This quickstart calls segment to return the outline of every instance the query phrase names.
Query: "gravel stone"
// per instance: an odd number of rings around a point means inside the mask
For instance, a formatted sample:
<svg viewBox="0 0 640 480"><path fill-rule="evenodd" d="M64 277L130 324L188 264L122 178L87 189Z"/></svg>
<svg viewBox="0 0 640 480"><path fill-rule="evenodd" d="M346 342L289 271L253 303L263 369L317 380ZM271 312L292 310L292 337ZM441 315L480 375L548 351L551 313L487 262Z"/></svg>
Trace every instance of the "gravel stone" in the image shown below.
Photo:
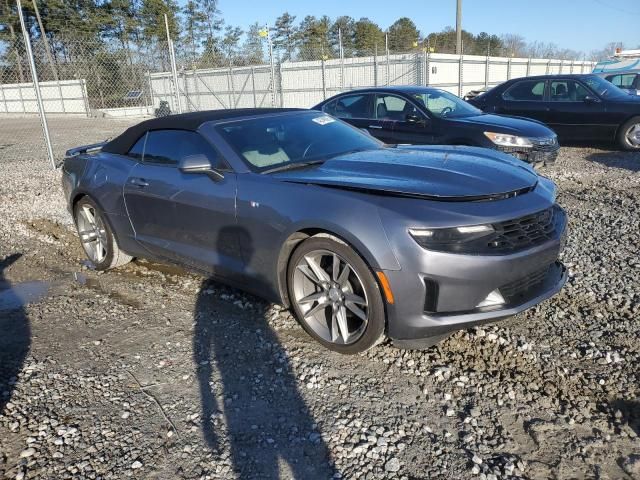
<svg viewBox="0 0 640 480"><path fill-rule="evenodd" d="M60 190L60 174L34 158L8 160L0 154L0 268L4 283L47 281L47 295L0 317L0 478L59 479L83 478L107 480L151 477L196 480L258 479L273 471L281 478L439 479L512 478L640 478L639 439L640 319L640 153L619 152L608 148L562 147L557 163L540 171L558 184L558 201L567 211L571 222L562 258L569 271L569 282L557 296L514 318L461 331L428 350L400 350L387 341L362 355L342 356L328 351L309 338L286 309L181 269L139 260L109 272L97 273L86 262ZM108 135L86 128L84 119L51 119L58 148L70 148L84 131L87 144ZM37 118L19 117L20 124L37 139L41 129ZM0 126L17 120L0 117Z"/></svg>

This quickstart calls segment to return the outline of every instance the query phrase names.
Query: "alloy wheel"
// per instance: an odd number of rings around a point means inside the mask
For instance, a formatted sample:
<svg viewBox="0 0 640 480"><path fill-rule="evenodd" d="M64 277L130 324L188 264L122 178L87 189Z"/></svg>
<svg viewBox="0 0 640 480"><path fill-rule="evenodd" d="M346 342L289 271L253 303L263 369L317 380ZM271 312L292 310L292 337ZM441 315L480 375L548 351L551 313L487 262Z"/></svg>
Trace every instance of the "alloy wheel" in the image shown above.
<svg viewBox="0 0 640 480"><path fill-rule="evenodd" d="M92 205L84 204L79 208L76 220L78 231L82 245L87 255L93 263L98 264L102 262L107 255L108 242L107 241L107 234L104 222L100 215Z"/></svg>
<svg viewBox="0 0 640 480"><path fill-rule="evenodd" d="M636 123L631 125L628 129L625 135L627 141L632 147L636 148L640 148L640 123Z"/></svg>
<svg viewBox="0 0 640 480"><path fill-rule="evenodd" d="M326 250L315 250L307 253L298 260L293 275L293 296L305 323L320 337L326 341L337 344L346 345L356 342L365 332L369 319L369 306L364 284L351 264L336 253Z"/></svg>

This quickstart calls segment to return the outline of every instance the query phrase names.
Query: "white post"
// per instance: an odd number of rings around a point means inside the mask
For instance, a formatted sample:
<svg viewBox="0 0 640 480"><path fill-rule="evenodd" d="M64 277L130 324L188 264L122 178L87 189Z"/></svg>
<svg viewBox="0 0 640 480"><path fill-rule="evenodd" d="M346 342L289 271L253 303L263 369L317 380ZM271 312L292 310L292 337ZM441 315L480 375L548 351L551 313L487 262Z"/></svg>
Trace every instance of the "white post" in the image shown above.
<svg viewBox="0 0 640 480"><path fill-rule="evenodd" d="M463 86L464 78L463 80L464 61L463 54L460 54L459 61L459 80L458 91L458 95L461 99L463 96Z"/></svg>
<svg viewBox="0 0 640 480"><path fill-rule="evenodd" d="M267 34L269 57L270 62L271 78L271 85L272 107L276 107L276 80L274 59L273 46L270 33L267 26Z"/></svg>
<svg viewBox="0 0 640 480"><path fill-rule="evenodd" d="M340 65L341 85L341 90L344 90L344 53L342 37L342 33L341 29L338 30L339 44Z"/></svg>
<svg viewBox="0 0 640 480"><path fill-rule="evenodd" d="M21 0L17 0L17 8L20 22L27 51L27 55L29 59L29 63L39 112L48 155L52 168L56 168L54 156L46 117L38 80L37 73L30 40L24 21L21 3Z"/></svg>
<svg viewBox="0 0 640 480"><path fill-rule="evenodd" d="M178 113L183 113L182 104L180 96L180 92L178 84L178 78L177 71L174 48L169 29L168 18L166 14L164 14L165 25L168 44L173 80L175 88L176 99L177 105Z"/></svg>
<svg viewBox="0 0 640 480"><path fill-rule="evenodd" d="M386 62L386 85L389 86L390 84L390 56L388 40L388 35L389 34L385 33L385 40Z"/></svg>

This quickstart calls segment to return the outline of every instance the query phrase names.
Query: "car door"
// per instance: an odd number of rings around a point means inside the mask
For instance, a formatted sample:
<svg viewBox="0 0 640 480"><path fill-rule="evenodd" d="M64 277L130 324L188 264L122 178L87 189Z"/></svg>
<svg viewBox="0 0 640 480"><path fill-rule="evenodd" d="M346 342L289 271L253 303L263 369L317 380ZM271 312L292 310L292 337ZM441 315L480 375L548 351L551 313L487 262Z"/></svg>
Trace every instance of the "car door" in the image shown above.
<svg viewBox="0 0 640 480"><path fill-rule="evenodd" d="M374 104L374 122L370 127L376 126L374 135L383 142L391 144L433 144L433 133L431 129L432 124L421 110L408 99L397 95L385 93L376 93Z"/></svg>
<svg viewBox="0 0 640 480"><path fill-rule="evenodd" d="M235 234L235 207L236 177L217 152L200 133L186 130L158 130L148 132L142 140L144 144L141 160L131 171L124 188L125 205L137 240L152 254L185 264L223 276L231 276L243 268ZM213 167L225 170L223 177L215 181L205 174L181 172L178 167L181 159L192 155L206 155Z"/></svg>
<svg viewBox="0 0 640 480"><path fill-rule="evenodd" d="M606 119L607 115L606 108L606 102L602 101L599 97L586 86L577 80L568 78L560 78L549 81L549 108L546 122L558 135L561 139L584 140L607 140L612 138L612 125L607 125Z"/></svg>
<svg viewBox="0 0 640 480"><path fill-rule="evenodd" d="M372 108L372 102L373 94L369 93L354 93L340 96L324 105L322 110L327 113L355 126L369 131L370 120L372 116L371 112Z"/></svg>
<svg viewBox="0 0 640 480"><path fill-rule="evenodd" d="M508 115L519 116L530 118L545 122L547 114L547 105L545 101L545 97L546 81L538 79L524 80L517 81L505 89L498 98L493 109L485 109L485 111Z"/></svg>

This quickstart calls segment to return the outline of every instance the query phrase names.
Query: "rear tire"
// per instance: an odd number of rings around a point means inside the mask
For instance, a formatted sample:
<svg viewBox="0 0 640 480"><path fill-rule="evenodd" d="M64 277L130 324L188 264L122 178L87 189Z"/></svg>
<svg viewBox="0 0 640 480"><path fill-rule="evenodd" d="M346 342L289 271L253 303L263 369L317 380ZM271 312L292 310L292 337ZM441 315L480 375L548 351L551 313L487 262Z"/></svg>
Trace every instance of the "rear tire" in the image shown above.
<svg viewBox="0 0 640 480"><path fill-rule="evenodd" d="M132 257L123 252L119 247L116 239L108 223L104 214L96 204L90 197L86 196L78 201L74 207L74 221L85 253L96 269L102 271L121 266L131 261Z"/></svg>
<svg viewBox="0 0 640 480"><path fill-rule="evenodd" d="M620 129L618 133L618 144L623 150L632 151L640 151L640 116L636 116L627 121Z"/></svg>
<svg viewBox="0 0 640 480"><path fill-rule="evenodd" d="M384 339L385 323L385 309L381 293L373 273L364 261L351 247L333 237L317 236L303 241L293 253L289 261L287 275L287 286L293 311L298 321L307 333L328 349L345 354L354 354L362 352L378 344Z"/></svg>

